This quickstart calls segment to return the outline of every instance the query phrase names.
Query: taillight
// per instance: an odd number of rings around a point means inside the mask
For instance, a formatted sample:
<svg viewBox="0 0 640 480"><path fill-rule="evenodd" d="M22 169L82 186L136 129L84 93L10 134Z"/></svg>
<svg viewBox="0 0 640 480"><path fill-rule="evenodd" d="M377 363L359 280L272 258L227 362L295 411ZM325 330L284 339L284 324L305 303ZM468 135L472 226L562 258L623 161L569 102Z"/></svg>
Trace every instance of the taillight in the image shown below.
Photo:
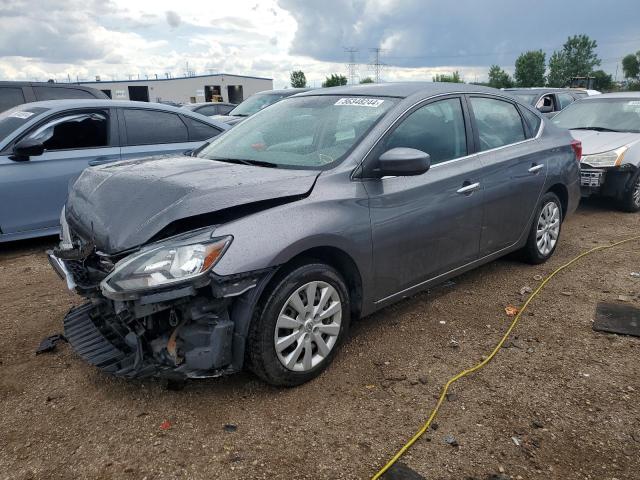
<svg viewBox="0 0 640 480"><path fill-rule="evenodd" d="M576 160L579 162L581 161L582 153L582 145L581 141L577 140L572 140L571 143L571 147L572 147L574 151L576 156Z"/></svg>

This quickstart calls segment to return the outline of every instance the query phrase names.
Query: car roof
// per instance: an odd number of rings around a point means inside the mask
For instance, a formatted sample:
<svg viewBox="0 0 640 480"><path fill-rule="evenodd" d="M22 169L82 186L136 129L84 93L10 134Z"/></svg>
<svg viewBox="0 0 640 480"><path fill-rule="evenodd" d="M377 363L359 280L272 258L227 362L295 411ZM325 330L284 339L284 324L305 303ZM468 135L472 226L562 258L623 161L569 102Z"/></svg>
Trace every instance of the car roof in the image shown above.
<svg viewBox="0 0 640 480"><path fill-rule="evenodd" d="M50 111L47 113L73 108L104 108L123 107L159 110L197 117L201 121L205 121L224 130L229 129L228 125L192 111L180 107L154 102L147 102L103 99L60 99L26 103L19 106L26 107L41 107Z"/></svg>
<svg viewBox="0 0 640 480"><path fill-rule="evenodd" d="M42 82L20 81L0 81L0 86L6 87L9 86L17 87L28 86L37 86L59 88L71 88L76 89L96 91L98 89L91 87L89 87L72 83L62 83Z"/></svg>
<svg viewBox="0 0 640 480"><path fill-rule="evenodd" d="M636 91L632 91L628 92L621 92L605 93L598 95L592 95L585 97L580 101L589 101L601 99L606 99L610 98L619 99L640 99L640 92Z"/></svg>
<svg viewBox="0 0 640 480"><path fill-rule="evenodd" d="M287 89L266 90L257 93L254 95L282 94L291 95L292 95L313 90L309 88L289 88Z"/></svg>
<svg viewBox="0 0 640 480"><path fill-rule="evenodd" d="M581 92L586 93L585 91L580 89L562 88L556 88L552 87L548 88L544 87L529 87L527 88L505 88L504 91L515 93L536 93L536 94L545 92L549 92L553 93L558 92L562 93L563 92L575 92L573 93Z"/></svg>
<svg viewBox="0 0 640 480"><path fill-rule="evenodd" d="M189 107L196 107L214 105L219 105L234 106L238 104L232 104L234 103L224 102L198 102L196 103L187 103L182 105L182 107L188 108Z"/></svg>
<svg viewBox="0 0 640 480"><path fill-rule="evenodd" d="M384 96L404 98L417 94L422 94L426 96L448 93L480 93L503 94L501 91L493 88L475 85L459 83L435 82L395 82L391 83L365 84L360 85L344 86L316 89L297 95L301 96L324 95L359 95Z"/></svg>

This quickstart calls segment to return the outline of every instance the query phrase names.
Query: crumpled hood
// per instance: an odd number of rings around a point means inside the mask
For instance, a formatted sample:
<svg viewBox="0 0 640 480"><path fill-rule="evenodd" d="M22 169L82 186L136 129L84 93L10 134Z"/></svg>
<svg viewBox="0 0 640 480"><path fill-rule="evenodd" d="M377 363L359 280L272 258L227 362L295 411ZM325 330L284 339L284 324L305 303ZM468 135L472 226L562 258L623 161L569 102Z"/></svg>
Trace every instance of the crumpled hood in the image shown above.
<svg viewBox="0 0 640 480"><path fill-rule="evenodd" d="M84 171L71 188L66 206L67 218L85 235L90 235L99 250L112 254L144 244L166 226L177 220L261 201L304 195L311 190L318 175L318 171L269 168L219 162L195 157L178 156L158 158L154 157L89 168Z"/></svg>
<svg viewBox="0 0 640 480"><path fill-rule="evenodd" d="M591 130L571 130L571 133L574 138L582 142L582 154L587 155L604 152L616 149L622 146L640 141L640 134L636 133L620 132L602 132Z"/></svg>

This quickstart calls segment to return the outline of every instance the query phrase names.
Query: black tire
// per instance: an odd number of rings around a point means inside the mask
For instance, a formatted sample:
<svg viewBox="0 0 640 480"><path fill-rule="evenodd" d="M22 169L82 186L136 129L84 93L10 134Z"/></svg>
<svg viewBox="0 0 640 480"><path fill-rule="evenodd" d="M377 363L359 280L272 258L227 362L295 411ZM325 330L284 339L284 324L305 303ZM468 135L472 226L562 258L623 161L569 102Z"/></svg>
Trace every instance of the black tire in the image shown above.
<svg viewBox="0 0 640 480"><path fill-rule="evenodd" d="M251 324L247 341L247 353L248 367L259 377L268 383L277 386L296 386L304 383L316 377L330 364L348 333L350 318L350 300L347 287L340 273L331 266L311 260L308 263L293 267L275 279L263 294L263 299L256 310ZM294 371L285 367L277 356L274 339L277 320L285 304L292 294L302 286L312 281L320 281L331 285L337 292L342 306L340 328L336 341L327 356L311 369L307 371Z"/></svg>
<svg viewBox="0 0 640 480"><path fill-rule="evenodd" d="M525 246L521 251L521 256L524 261L531 264L541 264L547 261L553 254L557 246L564 217L564 213L562 209L562 205L558 197L553 192L547 192L540 200L535 213L534 219L531 226ZM552 201L559 208L560 222L558 233L558 238L552 248L548 253L542 253L538 247L536 238L539 219L540 219L542 210Z"/></svg>
<svg viewBox="0 0 640 480"><path fill-rule="evenodd" d="M620 210L627 212L632 213L640 211L640 196L636 193L640 191L640 169L639 169L632 178L630 184L629 188L624 192L622 197L619 203Z"/></svg>

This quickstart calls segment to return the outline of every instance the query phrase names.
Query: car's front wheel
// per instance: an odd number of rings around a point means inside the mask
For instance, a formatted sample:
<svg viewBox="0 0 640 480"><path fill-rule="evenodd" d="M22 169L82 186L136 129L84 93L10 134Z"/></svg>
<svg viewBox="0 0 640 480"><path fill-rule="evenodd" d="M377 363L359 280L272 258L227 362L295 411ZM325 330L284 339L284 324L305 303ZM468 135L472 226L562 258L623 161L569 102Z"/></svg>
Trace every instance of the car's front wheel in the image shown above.
<svg viewBox="0 0 640 480"><path fill-rule="evenodd" d="M350 315L349 293L342 276L331 266L321 263L309 263L294 268L279 278L265 294L265 299L255 314L250 329L248 341L248 359L251 370L268 383L280 386L295 386L308 381L320 374L332 361L348 330Z"/></svg>
<svg viewBox="0 0 640 480"><path fill-rule="evenodd" d="M621 210L628 212L636 212L640 211L640 168L638 170L632 179L630 188L626 191L624 193L621 200L620 205Z"/></svg>
<svg viewBox="0 0 640 480"><path fill-rule="evenodd" d="M522 251L524 259L527 263L537 264L544 263L552 256L557 244L560 234L563 217L562 205L558 197L553 192L548 192L541 199L538 205L532 226L528 236L527 242Z"/></svg>

